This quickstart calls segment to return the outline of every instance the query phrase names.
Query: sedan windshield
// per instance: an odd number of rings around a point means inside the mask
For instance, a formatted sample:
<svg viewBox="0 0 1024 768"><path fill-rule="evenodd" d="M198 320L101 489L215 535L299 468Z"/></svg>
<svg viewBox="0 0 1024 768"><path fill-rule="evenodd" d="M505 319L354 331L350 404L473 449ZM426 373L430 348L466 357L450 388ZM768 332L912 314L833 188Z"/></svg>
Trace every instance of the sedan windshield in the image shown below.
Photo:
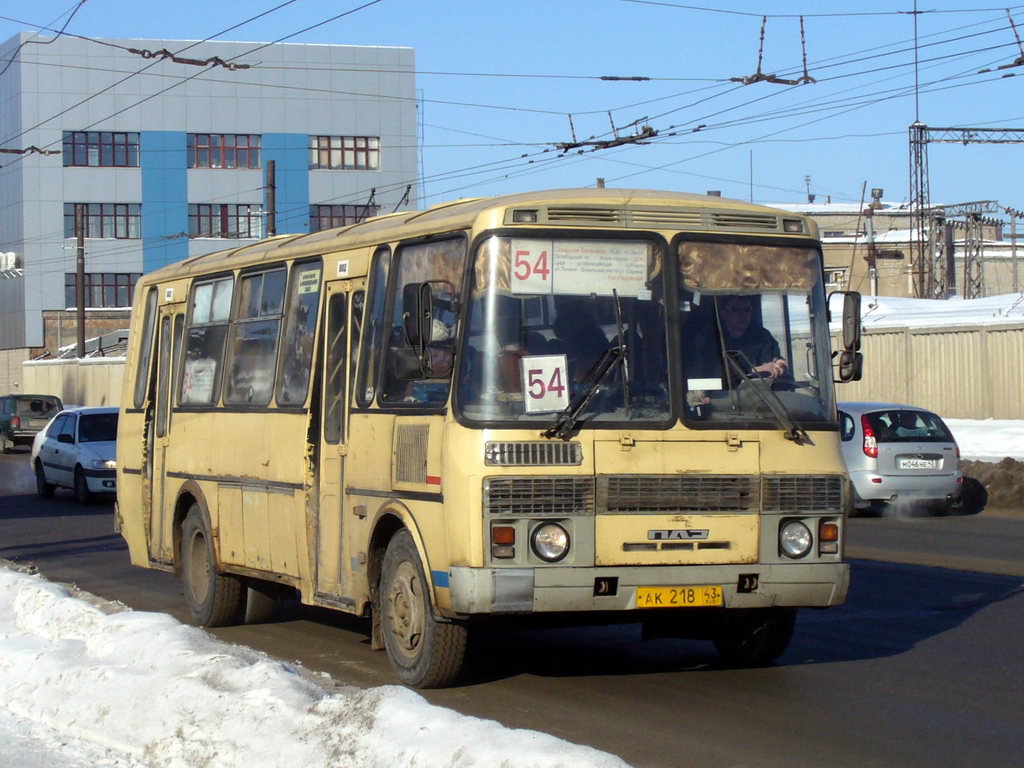
<svg viewBox="0 0 1024 768"><path fill-rule="evenodd" d="M790 428L800 424L833 421L834 413L829 341L818 251L809 248L728 243L682 242L678 247L680 274L680 328L687 421L698 427L702 423L775 423Z"/></svg>
<svg viewBox="0 0 1024 768"><path fill-rule="evenodd" d="M672 416L669 394L661 250L646 240L494 237L481 242L475 257L456 399L465 419L484 422L526 422L548 426L563 412L586 401L577 415L579 422L665 422Z"/></svg>

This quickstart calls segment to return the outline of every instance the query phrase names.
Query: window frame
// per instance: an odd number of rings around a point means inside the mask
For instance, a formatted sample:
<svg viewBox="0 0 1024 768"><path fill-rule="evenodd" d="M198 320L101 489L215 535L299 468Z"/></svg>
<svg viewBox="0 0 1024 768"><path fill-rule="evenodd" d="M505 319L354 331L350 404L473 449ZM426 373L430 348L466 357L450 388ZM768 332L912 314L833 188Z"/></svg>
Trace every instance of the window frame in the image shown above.
<svg viewBox="0 0 1024 768"><path fill-rule="evenodd" d="M205 239L256 240L262 239L264 235L264 212L262 203L189 203L187 213L190 238ZM203 233L201 223L205 221L209 222L208 231ZM242 233L240 223L246 221L246 232ZM230 221L235 221L236 231L231 232ZM216 231L212 224L217 221ZM242 208L247 209L243 217Z"/></svg>
<svg viewBox="0 0 1024 768"><path fill-rule="evenodd" d="M309 231L312 233L356 224L380 214L381 207L376 205L356 204L309 204ZM328 213L324 216L324 209L328 209ZM340 213L334 209L341 209Z"/></svg>
<svg viewBox="0 0 1024 768"><path fill-rule="evenodd" d="M92 167L133 168L140 167L140 133L120 131L63 131L62 142L63 167ZM97 162L89 162L94 157ZM109 162L102 161L109 158Z"/></svg>
<svg viewBox="0 0 1024 768"><path fill-rule="evenodd" d="M309 134L309 170L327 170L331 171L346 170L377 172L381 170L381 149L379 136L333 135ZM337 156L337 164L333 161Z"/></svg>
<svg viewBox="0 0 1024 768"><path fill-rule="evenodd" d="M221 400L225 406L248 408L264 408L274 401L283 322L290 277L289 266L285 262L267 265L263 265L240 272L236 278L236 289L233 296L233 306L225 339L224 372L221 377ZM230 380L234 371L239 341L238 334L245 326L269 322L277 322L276 335L272 353L265 357L272 361L266 400L239 400L233 395L229 397ZM284 279L278 312L263 314L263 297L266 284L266 275L283 272ZM259 293L256 303L256 315L241 316L245 309L242 304L246 280L254 280L257 276L261 277Z"/></svg>
<svg viewBox="0 0 1024 768"><path fill-rule="evenodd" d="M253 170L262 168L262 135L243 133L191 133L187 133L187 168L206 170ZM244 164L238 162L240 158L244 158Z"/></svg>
<svg viewBox="0 0 1024 768"><path fill-rule="evenodd" d="M76 206L83 205L83 235L85 239L124 240L142 239L142 226L141 203L115 202L64 202L64 239L72 239L78 237L75 228Z"/></svg>

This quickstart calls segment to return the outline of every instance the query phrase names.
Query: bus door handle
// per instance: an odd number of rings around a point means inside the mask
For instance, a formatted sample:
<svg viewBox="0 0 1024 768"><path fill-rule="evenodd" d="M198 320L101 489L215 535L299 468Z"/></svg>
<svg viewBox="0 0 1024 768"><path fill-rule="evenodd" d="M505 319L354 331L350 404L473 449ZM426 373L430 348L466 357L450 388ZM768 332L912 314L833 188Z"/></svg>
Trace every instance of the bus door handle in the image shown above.
<svg viewBox="0 0 1024 768"><path fill-rule="evenodd" d="M348 452L348 448L347 444L339 444L337 447L337 451L338 455L343 457L347 456Z"/></svg>

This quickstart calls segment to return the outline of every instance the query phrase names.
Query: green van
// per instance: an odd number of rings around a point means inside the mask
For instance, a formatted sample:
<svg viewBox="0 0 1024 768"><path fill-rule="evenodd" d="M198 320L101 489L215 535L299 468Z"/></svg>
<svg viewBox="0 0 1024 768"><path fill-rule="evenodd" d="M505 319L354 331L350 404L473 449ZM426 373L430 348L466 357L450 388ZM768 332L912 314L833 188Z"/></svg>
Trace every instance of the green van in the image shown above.
<svg viewBox="0 0 1024 768"><path fill-rule="evenodd" d="M7 454L14 446L21 445L31 446L35 436L63 407L60 398L50 395L11 394L0 396L0 451Z"/></svg>

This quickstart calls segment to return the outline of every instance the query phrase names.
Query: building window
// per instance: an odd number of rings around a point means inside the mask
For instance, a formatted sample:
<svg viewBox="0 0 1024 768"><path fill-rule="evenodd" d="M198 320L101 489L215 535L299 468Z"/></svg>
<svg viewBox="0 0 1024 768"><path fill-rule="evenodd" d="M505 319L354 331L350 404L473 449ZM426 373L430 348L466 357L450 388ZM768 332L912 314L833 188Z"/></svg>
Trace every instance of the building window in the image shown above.
<svg viewBox="0 0 1024 768"><path fill-rule="evenodd" d="M246 134L191 134L187 135L188 149L188 168L212 168L225 169L244 168L257 169L261 167L261 136Z"/></svg>
<svg viewBox="0 0 1024 768"><path fill-rule="evenodd" d="M310 231L315 232L337 227L358 223L379 213L378 206L343 204L341 205L310 205Z"/></svg>
<svg viewBox="0 0 1024 768"><path fill-rule="evenodd" d="M322 136L310 136L310 169L349 170L380 170L380 141L378 137Z"/></svg>
<svg viewBox="0 0 1024 768"><path fill-rule="evenodd" d="M64 238L73 238L77 236L75 228L75 206L80 204L83 208L84 238L135 239L141 237L141 205L136 203L64 203Z"/></svg>
<svg viewBox="0 0 1024 768"><path fill-rule="evenodd" d="M139 167L139 133L122 132L64 131L63 136L63 166L98 167Z"/></svg>
<svg viewBox="0 0 1024 768"><path fill-rule="evenodd" d="M262 206L253 204L188 204L189 237L260 239L263 233L262 218Z"/></svg>
<svg viewBox="0 0 1024 768"><path fill-rule="evenodd" d="M848 276L849 269L844 267L826 267L824 268L826 284L825 286L827 291L840 290L846 290L848 282Z"/></svg>
<svg viewBox="0 0 1024 768"><path fill-rule="evenodd" d="M86 273L84 277L85 299L85 307L99 308L131 307L135 286L142 273ZM76 273L65 273L65 308L76 308Z"/></svg>

